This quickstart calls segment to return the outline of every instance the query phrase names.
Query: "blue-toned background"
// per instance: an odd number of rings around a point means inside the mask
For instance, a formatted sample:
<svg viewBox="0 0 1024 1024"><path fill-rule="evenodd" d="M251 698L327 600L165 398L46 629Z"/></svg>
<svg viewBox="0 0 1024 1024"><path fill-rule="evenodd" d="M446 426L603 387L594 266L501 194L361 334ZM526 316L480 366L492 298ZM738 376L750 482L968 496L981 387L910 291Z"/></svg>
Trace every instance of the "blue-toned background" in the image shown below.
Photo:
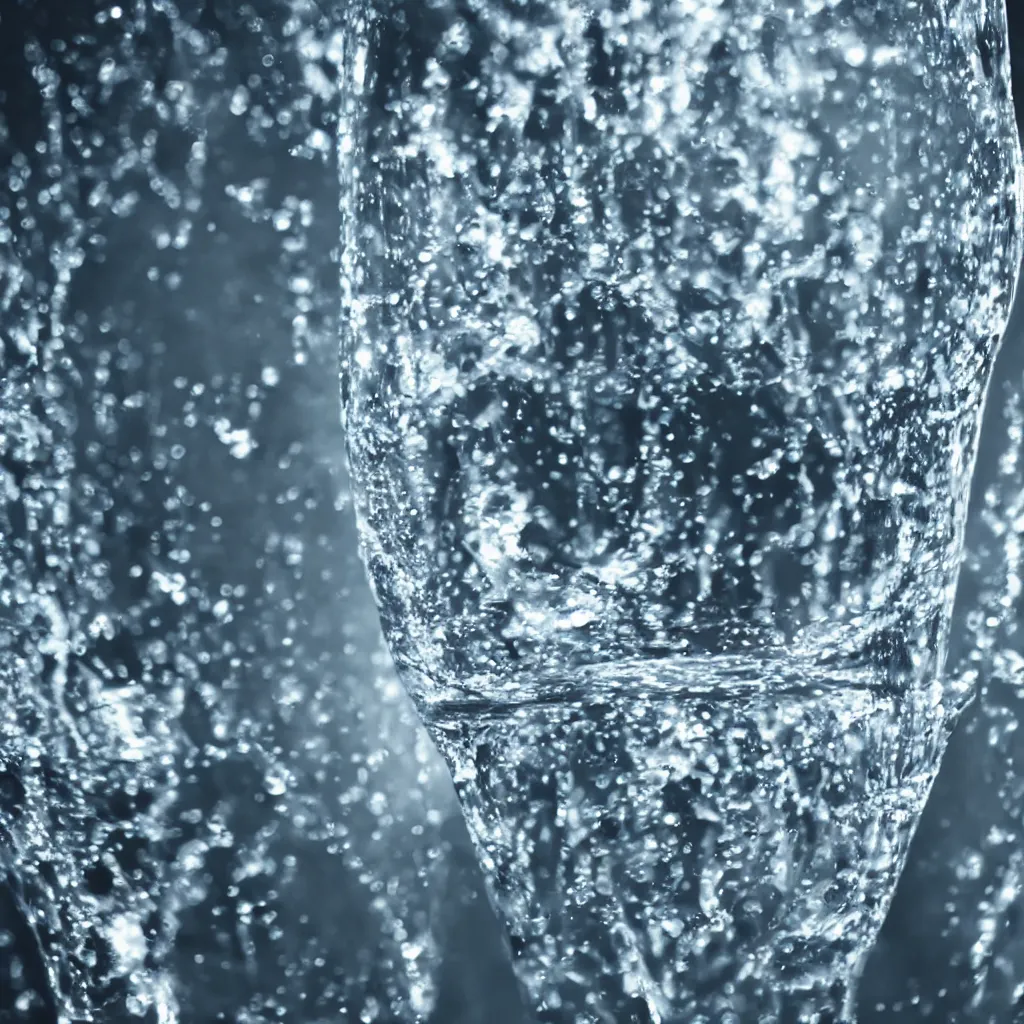
<svg viewBox="0 0 1024 1024"><path fill-rule="evenodd" d="M2 526L0 635L9 665L42 649L44 593L61 605L72 639L65 655L41 655L36 696L5 683L0 739L0 1021L56 1021L58 1004L46 957L79 979L76 1019L104 1021L260 1022L393 1021L419 1010L437 1024L510 1024L524 1020L497 926L489 910L447 777L392 679L357 557L338 429L335 346L337 197L333 166L335 35L345 7L278 0L141 0L114 4L5 1L0 10L0 199L2 233L0 468L10 480ZM862 1022L1023 1020L1024 751L1011 657L1019 605L990 616L986 586L1005 573L1005 529L1024 484L1009 464L1005 396L1024 379L1024 337L1018 308L997 367L978 469L953 661L962 665L981 634L993 645L979 662L987 696L969 709L951 745L884 932L862 982ZM3 745L37 728L48 748L35 777ZM1011 0L1011 45L1024 68L1024 12ZM13 410L28 405L45 428L30 445ZM108 692L138 730L95 717ZM23 837L41 820L47 823L36 848ZM68 716L52 714L59 682Z"/></svg>

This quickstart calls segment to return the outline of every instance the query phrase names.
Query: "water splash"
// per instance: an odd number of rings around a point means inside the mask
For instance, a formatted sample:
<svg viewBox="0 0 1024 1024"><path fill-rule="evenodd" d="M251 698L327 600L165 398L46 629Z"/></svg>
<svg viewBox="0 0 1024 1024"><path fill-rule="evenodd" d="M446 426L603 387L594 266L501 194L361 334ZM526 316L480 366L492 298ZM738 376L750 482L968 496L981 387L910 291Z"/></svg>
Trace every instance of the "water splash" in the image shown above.
<svg viewBox="0 0 1024 1024"><path fill-rule="evenodd" d="M378 647L376 620L352 578L334 393L336 200L333 105L347 10L309 4L130 1L55 7L11 2L0 11L4 218L0 227L0 634L6 649L0 694L0 1017L17 1021L140 1019L194 1021L231 1013L239 1020L422 1020L447 985L434 1019L477 1021L494 1008L495 990L481 951L484 914L442 978L437 963L453 911L439 821L452 815L450 785ZM961 870L994 897L981 925L972 888L958 904L969 946L979 936L979 1009L1007 1006L1022 975L1015 940L1000 907L1015 888L1014 828L995 829L982 861L965 856ZM1013 751L1013 721L993 700L994 764ZM511 317L507 335L528 351L536 334L527 317ZM1006 521L1020 483L1007 476L992 514ZM1001 39L992 35L981 59L1001 60ZM514 1020L512 993L503 991L501 1013ZM1014 822L1019 804L1008 787L1006 816Z"/></svg>
<svg viewBox="0 0 1024 1024"><path fill-rule="evenodd" d="M693 923L674 954L656 953L635 921L629 949L593 950L608 924L595 900L569 911L579 858L622 866L619 902L657 904L682 897L658 872L629 866L670 863L670 831L649 826L565 839L566 853L546 857L551 799L528 802L533 783L574 771L585 732L604 748L649 745L645 715L685 718L694 687L720 695L742 733L727 666L748 657L765 669L745 698L759 708L784 678L803 679L804 730L826 741L829 701L838 707L856 669L878 696L907 703L888 719L896 736L907 713L922 750L874 750L916 781L887 849L898 863L936 769L946 731L969 692L964 677L942 677L982 406L1021 260L1022 162L1010 105L1003 11L998 5L918 4L910 18L852 3L481 3L360 3L345 48L341 142L344 405L364 556L397 666L450 764L534 1005L552 1019L687 1018L702 1010L695 994L660 967L695 962L706 935ZM782 1015L720 970L717 1013ZM588 771L615 777L607 789L581 781L584 819L636 780L597 762ZM812 946L843 933L839 906L803 916ZM886 905L893 884L864 856L865 888L852 903ZM790 988L842 973L825 953L789 974ZM578 726L608 675L618 718ZM745 964L766 990L779 987L764 961L786 962L781 945ZM752 762L719 778L725 805L757 774ZM733 766L728 714L708 743L719 763ZM556 977L590 990L585 1005L565 1011ZM865 954L881 916L849 930ZM635 799L661 811L660 788L635 785Z"/></svg>
<svg viewBox="0 0 1024 1024"><path fill-rule="evenodd" d="M817 29L790 33L751 6L701 17L671 3L594 13L568 2L516 19L496 4L472 16L457 3L415 13L399 5L374 28L375 66L354 51L352 80L364 74L365 120L353 126L345 188L360 174L346 245L351 316L348 326L350 448L361 479L366 554L387 626L402 638L394 653L421 700L508 696L497 677L516 675L515 692L565 659L631 657L637 650L722 652L772 646L905 664L921 679L941 666L982 399L995 345L1005 325L1018 257L1019 150L1000 83L973 62L974 41L936 20L927 36L880 15L844 35L837 12L807 12ZM927 91L930 118L963 140L956 154L940 152L939 136L910 131ZM863 124L845 117L848 96L864 96ZM981 110L1000 143L969 129ZM965 75L966 91L940 84Z"/></svg>
<svg viewBox="0 0 1024 1024"><path fill-rule="evenodd" d="M931 711L924 703L883 696L869 674L826 675L815 665L736 659L726 674L719 659L697 658L604 667L582 679L578 701L446 710L427 719L449 764L498 907L508 927L530 1002L545 1020L720 1021L754 1006L769 1019L809 1019L842 996L883 919L916 821L937 769L938 744Z"/></svg>
<svg viewBox="0 0 1024 1024"><path fill-rule="evenodd" d="M344 589L352 573L340 510L345 504L337 438L328 427L337 424L336 396L316 383L335 377L335 278L329 255L336 242L331 39L341 16L307 3L266 3L260 8L141 0L76 9L60 20L18 4L2 11L4 91L19 98L0 134L7 172L0 266L4 358L0 410L4 738L0 748L0 1016L14 1020L200 1020L226 1013L240 1019L423 1020L435 999L435 901L444 881L439 834L447 796L405 705L397 702L367 599Z"/></svg>

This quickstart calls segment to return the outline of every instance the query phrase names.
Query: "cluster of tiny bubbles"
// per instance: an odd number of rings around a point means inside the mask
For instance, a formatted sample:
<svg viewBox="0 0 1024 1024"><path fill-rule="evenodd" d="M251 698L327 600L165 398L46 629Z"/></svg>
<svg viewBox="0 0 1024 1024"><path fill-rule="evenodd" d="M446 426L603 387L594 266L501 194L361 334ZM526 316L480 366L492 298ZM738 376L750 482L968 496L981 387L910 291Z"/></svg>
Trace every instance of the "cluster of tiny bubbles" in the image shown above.
<svg viewBox="0 0 1024 1024"><path fill-rule="evenodd" d="M959 830L960 846L951 857L956 903L971 907L971 914L953 914L952 927L962 938L964 968L970 979L970 996L966 1010L971 1019L1015 1019L1024 1009L1024 951L1019 924L1024 905L1024 748L1019 733L1024 693L1024 649L1021 636L1024 517L1024 400L1020 377L1020 323L1007 339L1008 373L993 392L990 426L1003 434L1002 444L992 444L992 456L982 461L976 482L976 503L965 570L964 626L957 669L980 696L965 727L963 744L974 765L969 777L974 818L969 828Z"/></svg>
<svg viewBox="0 0 1024 1024"><path fill-rule="evenodd" d="M974 656L943 675L980 412L1021 259L1022 160L1013 128L1001 7L927 0L894 12L845 0L686 2L545 0L378 0L350 38L341 135L344 403L365 557L394 657L452 771L496 906L507 927L527 1000L549 1021L718 1021L761 1005L765 1020L790 1019L789 995L807 989L801 1021L828 1015L876 937L955 716L978 685L986 695L979 721L998 733L992 681L1017 669L1007 648L989 657L1017 593L978 594ZM982 1000L1014 871L1001 894L989 892L970 959Z"/></svg>
<svg viewBox="0 0 1024 1024"><path fill-rule="evenodd" d="M0 1019L14 1022L401 1021L424 1019L436 1001L437 898L445 889L442 827L454 812L450 783L394 678L359 571L342 467L335 380L337 181L334 162L335 37L342 13L300 0L253 2L88 1L64 6L6 2L0 12L0 526Z"/></svg>
<svg viewBox="0 0 1024 1024"><path fill-rule="evenodd" d="M863 1013L872 1022L950 1020L1002 1022L1016 1020L1024 1007L1024 951L1019 924L1024 907L1024 819L1024 753L1020 730L1024 676L1024 649L1021 642L1024 512L1024 418L1020 310L1019 304L1010 322L989 398L975 476L947 673L963 691L977 696L963 711L948 748L887 921L867 968L873 1000ZM928 959L906 966L898 951L915 945L928 949ZM936 963L942 963L941 985L933 981Z"/></svg>
<svg viewBox="0 0 1024 1024"><path fill-rule="evenodd" d="M442 833L452 814L450 786L380 647L375 614L357 584L334 398L336 178L332 167L336 65L345 9L296 1L84 0L47 15L43 3L0 4L0 487L0 1019L13 1022L402 1021L437 1017L440 895L447 891ZM1005 466L985 504L992 556L1003 564L969 626L977 645L964 658L985 692L977 717L1004 819L957 868L981 893L981 909L960 899L979 1012L1017 1000L1024 955L1009 921L1021 894L1019 747L1015 740L1021 520L1021 412L1011 402Z"/></svg>

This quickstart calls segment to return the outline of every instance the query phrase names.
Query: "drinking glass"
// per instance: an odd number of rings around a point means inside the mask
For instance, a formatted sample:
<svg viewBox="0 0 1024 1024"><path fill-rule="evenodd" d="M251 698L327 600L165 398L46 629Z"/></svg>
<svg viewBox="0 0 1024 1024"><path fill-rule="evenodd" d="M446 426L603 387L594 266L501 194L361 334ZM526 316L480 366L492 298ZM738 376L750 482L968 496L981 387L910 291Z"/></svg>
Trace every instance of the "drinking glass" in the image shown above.
<svg viewBox="0 0 1024 1024"><path fill-rule="evenodd" d="M1007 319L1021 255L1022 160L1011 101L1002 0L920 0L894 5L848 0L356 0L343 34L341 131L343 412L364 558L397 669L451 769L529 1004L544 1021L696 1021L851 1020L854 979L883 917L963 691L942 677L970 480L988 377Z"/></svg>

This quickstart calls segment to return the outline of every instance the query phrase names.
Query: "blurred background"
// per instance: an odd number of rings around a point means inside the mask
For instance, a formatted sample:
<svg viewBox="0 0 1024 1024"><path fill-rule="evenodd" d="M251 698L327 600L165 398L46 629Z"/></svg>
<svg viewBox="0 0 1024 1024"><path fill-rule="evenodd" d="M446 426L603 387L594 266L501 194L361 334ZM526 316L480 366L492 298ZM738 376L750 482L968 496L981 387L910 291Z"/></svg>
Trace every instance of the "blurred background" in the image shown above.
<svg viewBox="0 0 1024 1024"><path fill-rule="evenodd" d="M119 3L6 0L0 7L0 730L0 1021L215 1022L431 1021L435 1024L517 1024L526 1020L445 770L393 678L357 557L337 411L335 85L344 0L123 0ZM949 749L888 920L861 986L861 1022L1024 1021L1024 738L1018 737L1024 683L1016 576L1024 517L1024 415L1017 400L1024 377L1024 315L1018 303L996 370L978 465L950 666L977 674L979 697L966 712ZM1019 121L1024 97L1024 10L1010 4L1010 43Z"/></svg>

